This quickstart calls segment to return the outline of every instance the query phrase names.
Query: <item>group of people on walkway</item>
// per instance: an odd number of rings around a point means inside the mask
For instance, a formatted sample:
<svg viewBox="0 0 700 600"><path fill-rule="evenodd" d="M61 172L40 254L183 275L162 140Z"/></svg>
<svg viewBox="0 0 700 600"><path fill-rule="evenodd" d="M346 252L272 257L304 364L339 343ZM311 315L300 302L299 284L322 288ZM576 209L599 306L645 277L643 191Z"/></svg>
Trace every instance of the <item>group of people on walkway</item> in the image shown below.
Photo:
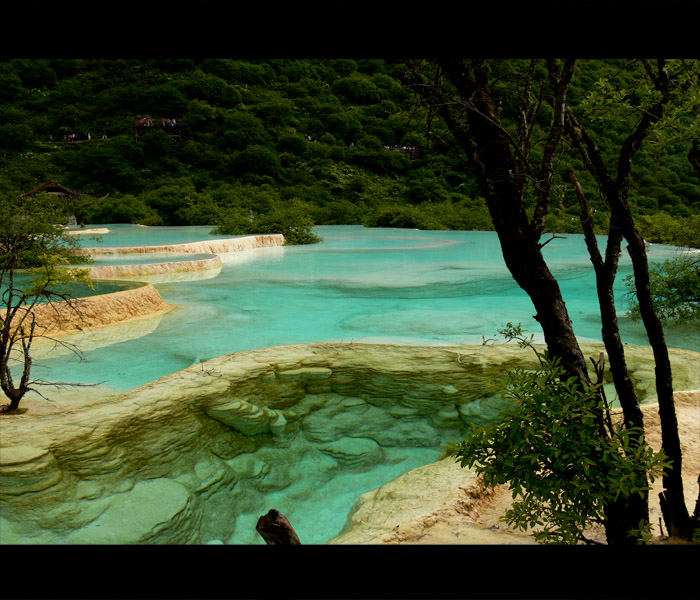
<svg viewBox="0 0 700 600"><path fill-rule="evenodd" d="M63 140L69 142L77 142L86 141L91 139L91 135L88 131L87 133L71 133L63 135Z"/></svg>
<svg viewBox="0 0 700 600"><path fill-rule="evenodd" d="M391 146L385 145L384 148L385 150L389 150L409 152L418 152L419 149L418 146L406 145L397 145Z"/></svg>
<svg viewBox="0 0 700 600"><path fill-rule="evenodd" d="M138 126L174 126L179 124L180 120L179 118L163 118L159 119L147 118L139 118L136 122Z"/></svg>

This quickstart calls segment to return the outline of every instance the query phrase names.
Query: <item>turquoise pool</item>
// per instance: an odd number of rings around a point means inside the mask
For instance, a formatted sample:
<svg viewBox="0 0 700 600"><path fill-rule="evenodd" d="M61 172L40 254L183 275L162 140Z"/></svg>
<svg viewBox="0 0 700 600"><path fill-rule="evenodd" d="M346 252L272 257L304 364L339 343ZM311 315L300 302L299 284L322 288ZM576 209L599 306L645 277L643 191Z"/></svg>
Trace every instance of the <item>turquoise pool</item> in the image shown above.
<svg viewBox="0 0 700 600"><path fill-rule="evenodd" d="M117 390L127 390L221 354L288 344L324 341L392 342L402 344L482 344L482 337L497 338L497 330L508 321L521 324L542 339L530 299L514 282L503 261L495 232L427 231L364 228L357 226L327 226L316 228L325 241L312 246L267 248L240 253L234 260L225 261L219 276L209 280L155 284L165 301L177 307L139 337L124 336L85 350L83 362L70 354L34 361L44 379L89 383L101 382ZM258 517L272 507L289 517L304 544L329 542L341 529L352 506L362 493L380 486L408 470L437 460L442 447L429 443L424 447L385 447L385 462L363 472L337 470L332 477L316 482L318 452L295 467L297 472L307 474L287 489L265 492L236 488L238 496L227 500L249 507L236 516L236 532L225 542L237 544L263 544L254 527ZM559 281L576 330L581 341L600 341L600 326L593 274L582 236L569 234L546 245L543 251ZM147 228L106 225L126 245L142 244L155 245L208 239L208 228ZM643 327L625 317L623 277L632 271L628 256L622 257L616 294L624 342L632 344L647 344ZM699 328L678 327L667 330L668 343L673 346L700 351ZM273 441L258 452L269 464L283 464L288 448ZM661 261L677 252L673 247L653 246L649 258ZM106 246L120 245L108 234L100 242ZM298 501L300 490L310 495L308 501Z"/></svg>
<svg viewBox="0 0 700 600"><path fill-rule="evenodd" d="M225 264L217 278L201 281L156 284L164 300L178 307L164 316L155 330L144 337L85 352L86 362L66 362L65 358L41 361L43 377L66 379L68 369L72 381L103 383L124 391L196 363L226 353L294 343L346 340L425 344L480 344L483 336L491 339L505 322L522 323L526 330L540 334L531 302L506 269L495 232L425 231L394 229L370 229L359 226L323 226L316 229L325 240L317 245L262 249L242 253L235 262ZM601 341L600 325L593 273L582 235L567 235L546 245L543 251L560 284L578 336L584 341ZM208 227L151 228L108 224L111 233L100 242L106 246L120 245L114 239L151 245L208 239ZM648 344L642 325L625 318L623 277L632 271L628 256L622 256L617 285L618 310L625 343ZM700 351L698 327L669 327L667 334L669 345ZM675 254L675 247L652 246L649 260L661 260Z"/></svg>

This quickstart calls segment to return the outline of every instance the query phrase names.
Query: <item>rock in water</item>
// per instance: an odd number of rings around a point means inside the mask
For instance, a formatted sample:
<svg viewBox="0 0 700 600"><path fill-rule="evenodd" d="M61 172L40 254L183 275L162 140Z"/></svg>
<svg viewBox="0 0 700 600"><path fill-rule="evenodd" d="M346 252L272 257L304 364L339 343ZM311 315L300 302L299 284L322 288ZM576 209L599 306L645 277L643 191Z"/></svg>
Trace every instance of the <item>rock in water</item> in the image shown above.
<svg viewBox="0 0 700 600"><path fill-rule="evenodd" d="M272 509L267 514L260 517L256 526L256 530L263 538L268 545L300 545L301 543L298 536L289 522L279 511Z"/></svg>

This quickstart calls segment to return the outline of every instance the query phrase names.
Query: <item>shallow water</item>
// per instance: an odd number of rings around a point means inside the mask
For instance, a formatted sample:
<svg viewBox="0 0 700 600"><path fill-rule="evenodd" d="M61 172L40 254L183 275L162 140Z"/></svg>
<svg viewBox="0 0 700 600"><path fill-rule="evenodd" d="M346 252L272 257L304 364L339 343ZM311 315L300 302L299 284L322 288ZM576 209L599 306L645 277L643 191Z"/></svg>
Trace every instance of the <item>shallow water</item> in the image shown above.
<svg viewBox="0 0 700 600"><path fill-rule="evenodd" d="M425 231L394 229L370 229L357 226L326 226L316 228L325 241L312 246L270 248L231 254L217 278L201 281L156 284L164 300L178 307L163 317L155 331L140 338L87 352L85 362L41 361L42 377L65 379L68 365L72 381L104 383L118 389L127 390L193 364L226 353L285 344L338 340L378 341L430 344L481 344L482 337L498 339L497 330L508 322L523 323L523 328L541 338L531 302L506 269L495 232ZM582 341L601 341L593 273L582 235L567 235L544 246L544 254L559 282L577 334ZM106 225L113 233L103 236L103 246L130 245L137 239L152 245L206 239L208 227L150 228L125 225ZM625 343L648 344L642 325L626 319L622 278L632 271L627 255L621 258L617 287L618 310ZM697 328L679 327L666 331L669 345L700 351ZM676 252L672 246L652 246L649 260L662 260Z"/></svg>
<svg viewBox="0 0 700 600"><path fill-rule="evenodd" d="M85 351L83 363L70 356L35 361L42 378L86 383L103 382L109 387L124 391L197 363L227 353L286 344L343 340L391 342L405 344L482 344L482 337L499 340L497 330L508 322L518 323L541 340L541 330L533 318L534 310L528 296L516 285L505 266L495 232L425 231L390 229L369 229L357 226L326 226L316 228L325 241L314 246L267 248L222 257L224 265L217 278L199 281L155 284L165 301L178 307L160 318L158 326L144 336ZM417 466L437 460L440 446L392 449L386 463L365 472L340 473L315 483L314 496L298 501L299 490L293 487L264 494L267 507L239 515L231 543L262 543L254 528L258 517L273 506L286 514L306 543L324 543L340 531L348 511L362 492L368 491ZM601 341L593 272L582 235L568 235L547 244L543 251L561 287L580 341ZM176 243L208 239L208 228L148 228L106 225L113 233L101 237L103 246ZM626 319L622 278L632 271L626 254L621 259L616 293L623 339L630 344L648 344L642 325ZM698 328L680 327L666 331L669 345L700 351ZM649 260L663 260L677 251L673 247L652 246ZM310 489L306 469L300 486Z"/></svg>
<svg viewBox="0 0 700 600"><path fill-rule="evenodd" d="M84 298L99 295L112 293L140 287L143 283L115 280L95 280L90 284L83 282L73 282L64 286L52 286L51 289L57 293L70 293L73 297ZM30 285L33 278L24 273L16 274L14 280L16 286L21 287ZM4 291L7 287L1 286L0 292Z"/></svg>

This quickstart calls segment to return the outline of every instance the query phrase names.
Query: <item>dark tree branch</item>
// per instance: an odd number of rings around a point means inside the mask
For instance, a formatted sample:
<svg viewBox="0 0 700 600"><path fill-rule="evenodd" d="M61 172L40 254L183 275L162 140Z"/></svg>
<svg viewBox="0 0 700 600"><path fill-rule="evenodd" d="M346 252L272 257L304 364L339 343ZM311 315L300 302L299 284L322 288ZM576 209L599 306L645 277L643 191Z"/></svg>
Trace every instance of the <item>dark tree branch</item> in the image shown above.
<svg viewBox="0 0 700 600"><path fill-rule="evenodd" d="M556 70L557 64L553 61L549 61L549 74L555 90L553 105L554 112L545 147L540 170L540 175L536 187L538 200L533 216L531 226L531 235L535 240L540 236L543 230L550 203L552 182L554 177L554 158L561 141L564 130L566 101L568 89L572 79L576 60L567 58L562 68L561 75L557 75Z"/></svg>

